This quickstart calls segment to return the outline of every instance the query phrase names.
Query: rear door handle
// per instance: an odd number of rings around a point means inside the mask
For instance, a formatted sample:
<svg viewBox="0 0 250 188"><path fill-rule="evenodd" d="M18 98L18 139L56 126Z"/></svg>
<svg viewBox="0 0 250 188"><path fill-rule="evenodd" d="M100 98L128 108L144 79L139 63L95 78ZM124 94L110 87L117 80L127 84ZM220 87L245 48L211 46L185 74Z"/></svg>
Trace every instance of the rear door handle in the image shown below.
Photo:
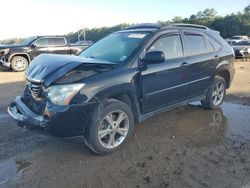
<svg viewBox="0 0 250 188"><path fill-rule="evenodd" d="M219 61L220 57L217 55L215 55L214 59L217 61Z"/></svg>
<svg viewBox="0 0 250 188"><path fill-rule="evenodd" d="M181 67L185 67L189 66L189 63L185 62L184 62L179 66Z"/></svg>

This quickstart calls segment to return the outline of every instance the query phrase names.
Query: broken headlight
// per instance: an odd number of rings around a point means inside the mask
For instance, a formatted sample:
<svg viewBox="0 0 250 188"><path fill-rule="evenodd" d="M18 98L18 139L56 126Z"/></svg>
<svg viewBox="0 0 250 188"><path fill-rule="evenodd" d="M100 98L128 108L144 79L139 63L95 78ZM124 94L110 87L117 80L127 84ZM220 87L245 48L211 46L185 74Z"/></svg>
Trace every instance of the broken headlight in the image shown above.
<svg viewBox="0 0 250 188"><path fill-rule="evenodd" d="M59 105L68 105L73 97L80 91L85 84L84 84L80 83L82 84L78 84L62 85L56 85L52 86L47 89L47 98L53 103Z"/></svg>

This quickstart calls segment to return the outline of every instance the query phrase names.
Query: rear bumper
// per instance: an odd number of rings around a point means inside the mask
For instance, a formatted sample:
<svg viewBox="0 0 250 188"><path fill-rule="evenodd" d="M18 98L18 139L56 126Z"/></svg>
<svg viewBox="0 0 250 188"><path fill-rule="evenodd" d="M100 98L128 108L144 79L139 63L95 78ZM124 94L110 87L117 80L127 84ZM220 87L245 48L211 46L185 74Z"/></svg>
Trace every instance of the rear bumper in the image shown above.
<svg viewBox="0 0 250 188"><path fill-rule="evenodd" d="M57 136L64 137L74 136L78 136L83 134L87 123L91 123L91 121L95 121L93 117L94 112L99 103L97 102L88 104L60 106L49 103L47 105L45 111L42 115L35 113L23 102L21 97L19 95L8 107L7 111L12 118L17 121L17 125L21 127L26 127L29 129L44 129Z"/></svg>

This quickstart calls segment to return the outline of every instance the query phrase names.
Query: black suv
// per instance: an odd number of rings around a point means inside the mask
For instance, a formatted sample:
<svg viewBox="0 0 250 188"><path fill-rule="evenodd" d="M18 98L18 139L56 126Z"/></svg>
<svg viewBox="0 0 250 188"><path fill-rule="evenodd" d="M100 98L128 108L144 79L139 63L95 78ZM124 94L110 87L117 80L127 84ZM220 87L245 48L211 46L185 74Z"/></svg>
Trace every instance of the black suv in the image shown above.
<svg viewBox="0 0 250 188"><path fill-rule="evenodd" d="M34 58L43 53L58 54L68 54L77 55L89 46L91 45L87 43L83 44L70 44L66 37L62 36L35 36L37 37L32 37L28 38L23 42L19 45L8 45L0 46L0 65L10 68L14 71L18 72L23 71L25 71L28 67L30 63Z"/></svg>
<svg viewBox="0 0 250 188"><path fill-rule="evenodd" d="M140 122L157 113L175 108L193 101L200 101L205 108L212 109L219 107L222 103L227 89L230 85L234 75L234 53L231 47L220 37L219 32L211 30L206 27L197 25L175 24L164 26L153 24L140 24L114 33L106 37L85 50L78 56L56 55L41 55L33 61L26 72L27 84L24 94L9 105L8 112L17 121L18 125L30 128L40 127L58 136L70 136L83 135L86 144L97 154L106 154L118 150L132 134L135 122Z"/></svg>

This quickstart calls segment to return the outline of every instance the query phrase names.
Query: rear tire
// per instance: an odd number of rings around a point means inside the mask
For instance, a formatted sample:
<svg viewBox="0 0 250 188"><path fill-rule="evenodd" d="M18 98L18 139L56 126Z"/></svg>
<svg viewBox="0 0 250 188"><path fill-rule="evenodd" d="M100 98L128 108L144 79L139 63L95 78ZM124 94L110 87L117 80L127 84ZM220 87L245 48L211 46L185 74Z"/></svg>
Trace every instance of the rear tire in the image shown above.
<svg viewBox="0 0 250 188"><path fill-rule="evenodd" d="M214 80L211 84L207 92L206 97L205 99L201 101L202 106L208 109L214 109L220 107L220 106L223 102L226 94L226 83L224 78L220 76L216 76L215 75Z"/></svg>
<svg viewBox="0 0 250 188"><path fill-rule="evenodd" d="M27 59L25 57L21 56L14 56L11 61L11 69L16 72L20 72L25 71L28 67L29 64Z"/></svg>
<svg viewBox="0 0 250 188"><path fill-rule="evenodd" d="M100 155L109 154L114 152L120 149L126 142L132 134L134 127L134 118L133 113L130 107L126 104L118 100L114 99L109 99L103 109L101 115L96 123L89 124L84 135L85 135L85 142L88 147L95 153Z"/></svg>

